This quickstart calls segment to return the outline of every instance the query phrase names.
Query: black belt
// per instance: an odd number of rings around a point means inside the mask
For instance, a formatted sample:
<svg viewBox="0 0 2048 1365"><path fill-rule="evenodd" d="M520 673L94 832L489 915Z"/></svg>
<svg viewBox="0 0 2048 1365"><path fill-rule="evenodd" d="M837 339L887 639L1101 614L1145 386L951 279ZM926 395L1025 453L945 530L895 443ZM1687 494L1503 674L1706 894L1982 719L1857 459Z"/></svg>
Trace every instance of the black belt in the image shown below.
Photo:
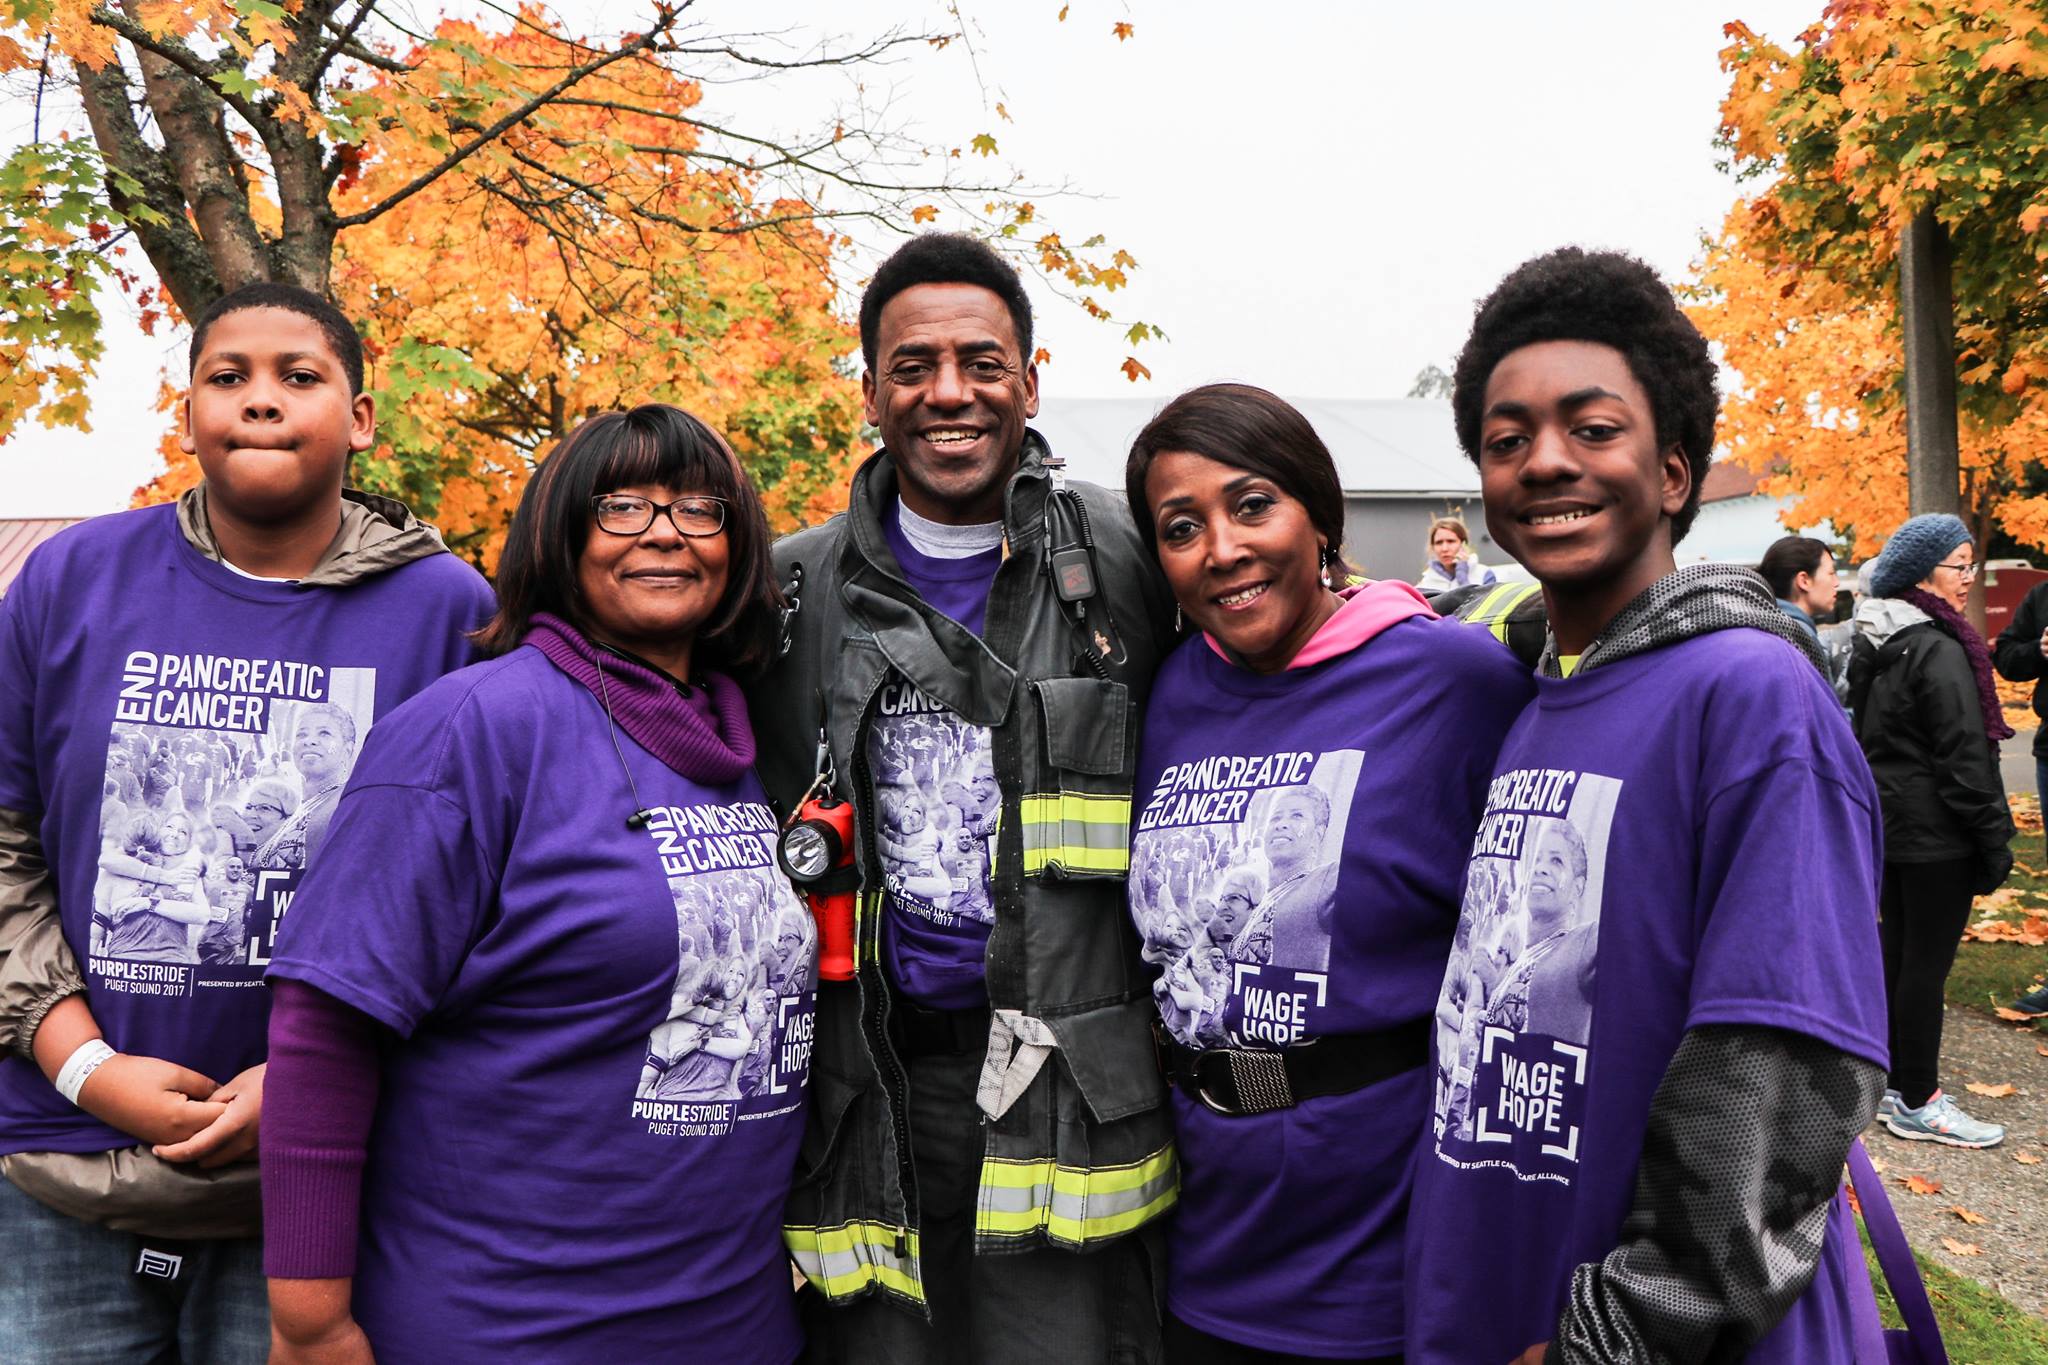
<svg viewBox="0 0 2048 1365"><path fill-rule="evenodd" d="M987 1005L955 1010L931 1009L898 997L892 1001L892 1018L898 1039L905 1056L981 1054L988 1045L992 1014Z"/></svg>
<svg viewBox="0 0 2048 1365"><path fill-rule="evenodd" d="M1292 1107L1308 1099L1354 1091L1425 1065L1429 1059L1432 1016L1368 1033L1322 1036L1279 1049L1189 1049L1161 1031L1158 1037L1162 1065L1169 1079L1191 1098L1224 1116L1248 1116Z"/></svg>

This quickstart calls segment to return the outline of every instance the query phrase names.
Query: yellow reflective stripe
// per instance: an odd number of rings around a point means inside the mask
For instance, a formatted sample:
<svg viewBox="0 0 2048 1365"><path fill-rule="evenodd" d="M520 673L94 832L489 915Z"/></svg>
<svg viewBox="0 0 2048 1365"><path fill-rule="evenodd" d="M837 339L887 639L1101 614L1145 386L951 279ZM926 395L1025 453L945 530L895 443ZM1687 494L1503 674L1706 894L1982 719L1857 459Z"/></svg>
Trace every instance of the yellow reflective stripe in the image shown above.
<svg viewBox="0 0 2048 1365"><path fill-rule="evenodd" d="M1062 791L1055 793L1026 795L1021 803L1024 874L1038 874L1055 865L1063 870L1120 874L1128 871L1130 799L1127 795Z"/></svg>
<svg viewBox="0 0 2048 1365"><path fill-rule="evenodd" d="M829 1298L849 1297L875 1283L920 1303L924 1301L918 1264L918 1233L877 1222L856 1221L829 1228L784 1226L786 1246L808 1282ZM895 1249L898 1237L903 1236L908 1256L897 1257Z"/></svg>
<svg viewBox="0 0 2048 1365"><path fill-rule="evenodd" d="M1077 1245L1127 1232L1162 1214L1178 1200L1178 1170L1171 1144L1146 1158L1131 1164L1091 1169L1061 1166L1050 1160L984 1159L976 1225L978 1234L1002 1237L1026 1236L1044 1229L1053 1239Z"/></svg>
<svg viewBox="0 0 2048 1365"><path fill-rule="evenodd" d="M1517 587L1522 585L1508 584L1495 587L1484 595L1464 617L1467 622L1486 624L1490 620L1488 613L1498 601Z"/></svg>
<svg viewBox="0 0 2048 1365"><path fill-rule="evenodd" d="M879 960L880 916L883 898L880 891L862 891L857 893L855 906L854 947L856 968ZM874 948L870 949L867 929L871 920L875 925Z"/></svg>
<svg viewBox="0 0 2048 1365"><path fill-rule="evenodd" d="M1517 583L1496 587L1481 598L1473 609L1461 618L1469 623L1482 625L1499 641L1506 644L1509 627L1508 617L1532 595L1541 589L1539 583Z"/></svg>

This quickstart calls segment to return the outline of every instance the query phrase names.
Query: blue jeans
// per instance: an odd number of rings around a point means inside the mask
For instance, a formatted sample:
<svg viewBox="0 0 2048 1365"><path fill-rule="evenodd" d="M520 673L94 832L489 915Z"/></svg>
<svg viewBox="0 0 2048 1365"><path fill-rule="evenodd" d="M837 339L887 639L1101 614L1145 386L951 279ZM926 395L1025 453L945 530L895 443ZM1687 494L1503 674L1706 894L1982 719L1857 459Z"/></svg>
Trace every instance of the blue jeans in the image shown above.
<svg viewBox="0 0 2048 1365"><path fill-rule="evenodd" d="M55 1212L0 1178L0 1361L21 1365L262 1365L269 1348L267 1285L262 1273L260 1240L166 1241L111 1230Z"/></svg>

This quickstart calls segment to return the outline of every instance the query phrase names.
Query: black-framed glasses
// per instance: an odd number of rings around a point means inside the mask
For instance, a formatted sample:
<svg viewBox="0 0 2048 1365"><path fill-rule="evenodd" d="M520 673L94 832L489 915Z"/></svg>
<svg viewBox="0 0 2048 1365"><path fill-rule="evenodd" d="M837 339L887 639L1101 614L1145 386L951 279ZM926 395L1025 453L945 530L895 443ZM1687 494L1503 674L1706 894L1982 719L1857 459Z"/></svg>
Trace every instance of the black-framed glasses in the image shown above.
<svg viewBox="0 0 2048 1365"><path fill-rule="evenodd" d="M606 533L624 536L640 535L649 529L657 512L665 514L679 533L690 538L717 535L725 526L726 504L724 499L701 495L687 495L666 504L659 504L641 496L615 493L593 496L591 503L596 525Z"/></svg>
<svg viewBox="0 0 2048 1365"><path fill-rule="evenodd" d="M1973 580L1978 574L1980 570L1980 564L1973 562L1960 564L1946 563L1937 564L1934 568L1951 570L1959 573L1961 580L1967 582Z"/></svg>

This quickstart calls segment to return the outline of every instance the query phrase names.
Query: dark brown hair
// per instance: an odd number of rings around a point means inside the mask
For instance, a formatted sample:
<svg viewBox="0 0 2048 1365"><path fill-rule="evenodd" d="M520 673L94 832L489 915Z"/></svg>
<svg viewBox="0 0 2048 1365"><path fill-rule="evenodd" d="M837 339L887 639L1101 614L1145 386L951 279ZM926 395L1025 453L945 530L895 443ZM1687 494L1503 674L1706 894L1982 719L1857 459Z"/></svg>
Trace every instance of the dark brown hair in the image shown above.
<svg viewBox="0 0 2048 1365"><path fill-rule="evenodd" d="M293 285L259 280L239 287L218 298L198 317L188 346L188 372L195 369L208 335L218 319L238 311L267 308L295 313L316 324L345 373L352 397L364 390L365 366L362 342L349 318L333 303L323 296Z"/></svg>
<svg viewBox="0 0 2048 1365"><path fill-rule="evenodd" d="M1769 584L1775 596L1781 599L1789 598L1798 574L1816 575L1823 560L1832 557L1832 550L1825 541L1797 535L1782 537L1768 548L1757 569Z"/></svg>
<svg viewBox="0 0 2048 1365"><path fill-rule="evenodd" d="M646 404L627 411L600 414L579 424L537 467L517 508L497 570L497 614L473 638L488 655L504 654L522 643L535 612L549 612L588 632L590 622L578 589L578 566L593 527L592 497L628 486L651 485L722 498L727 502L728 576L724 596L696 637L693 661L739 675L754 673L774 657L783 599L774 580L766 515L754 486L727 443L703 421L672 405Z"/></svg>
<svg viewBox="0 0 2048 1365"><path fill-rule="evenodd" d="M1142 539L1157 554L1156 529L1146 501L1145 486L1151 463L1163 452L1190 452L1265 477L1303 505L1314 528L1326 538L1333 580L1353 573L1341 556L1344 528L1344 498L1340 478L1328 449L1304 415L1286 401L1264 389L1245 384L1223 383L1194 388L1171 401L1137 435L1126 465L1126 495Z"/></svg>

